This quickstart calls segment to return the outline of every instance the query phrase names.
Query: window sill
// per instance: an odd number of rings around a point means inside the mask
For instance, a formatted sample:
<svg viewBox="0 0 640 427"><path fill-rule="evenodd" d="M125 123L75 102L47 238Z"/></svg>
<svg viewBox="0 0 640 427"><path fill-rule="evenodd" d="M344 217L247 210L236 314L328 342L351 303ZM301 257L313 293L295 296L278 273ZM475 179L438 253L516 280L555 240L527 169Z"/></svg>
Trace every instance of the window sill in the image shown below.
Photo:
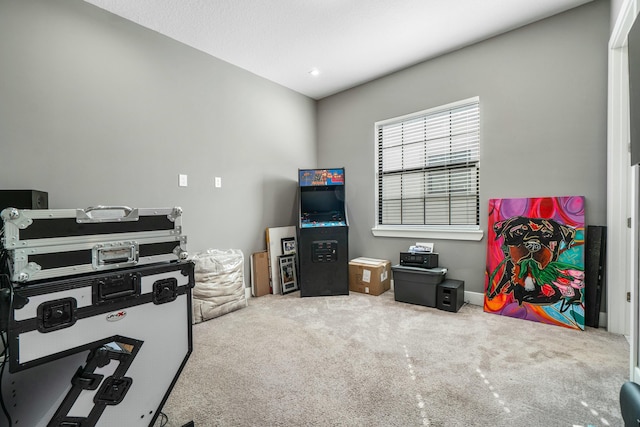
<svg viewBox="0 0 640 427"><path fill-rule="evenodd" d="M427 228L399 226L379 226L372 229L372 234L376 237L389 237L412 238L425 238L447 240L479 241L483 239L484 230L472 228L466 229Z"/></svg>

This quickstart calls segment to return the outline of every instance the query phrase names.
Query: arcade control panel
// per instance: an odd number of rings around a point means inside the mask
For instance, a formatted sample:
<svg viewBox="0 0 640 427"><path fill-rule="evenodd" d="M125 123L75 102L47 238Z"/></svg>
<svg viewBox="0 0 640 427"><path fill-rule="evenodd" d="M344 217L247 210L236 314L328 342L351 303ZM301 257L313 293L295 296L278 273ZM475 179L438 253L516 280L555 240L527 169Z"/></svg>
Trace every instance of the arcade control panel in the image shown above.
<svg viewBox="0 0 640 427"><path fill-rule="evenodd" d="M337 252L338 244L337 240L326 240L322 241L312 241L312 262L336 262L338 258Z"/></svg>

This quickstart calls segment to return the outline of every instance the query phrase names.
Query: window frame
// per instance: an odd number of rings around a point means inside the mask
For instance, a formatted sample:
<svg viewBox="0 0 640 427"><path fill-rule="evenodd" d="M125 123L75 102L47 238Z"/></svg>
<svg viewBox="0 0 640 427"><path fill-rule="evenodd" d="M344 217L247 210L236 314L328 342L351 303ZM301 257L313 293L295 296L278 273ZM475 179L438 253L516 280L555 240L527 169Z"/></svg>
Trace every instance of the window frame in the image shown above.
<svg viewBox="0 0 640 427"><path fill-rule="evenodd" d="M483 237L484 233L479 224L474 225L384 225L379 223L379 180L380 176L379 163L379 145L378 132L381 126L408 120L418 117L443 112L476 102L480 109L480 100L478 96L416 112L375 122L374 127L374 148L375 152L374 161L375 178L374 183L374 222L375 226L371 230L373 235L377 237L427 238L435 239L480 241ZM477 160L477 168L478 174L480 169L480 159ZM478 200L478 210L480 207L480 200ZM478 199L480 190L478 187Z"/></svg>

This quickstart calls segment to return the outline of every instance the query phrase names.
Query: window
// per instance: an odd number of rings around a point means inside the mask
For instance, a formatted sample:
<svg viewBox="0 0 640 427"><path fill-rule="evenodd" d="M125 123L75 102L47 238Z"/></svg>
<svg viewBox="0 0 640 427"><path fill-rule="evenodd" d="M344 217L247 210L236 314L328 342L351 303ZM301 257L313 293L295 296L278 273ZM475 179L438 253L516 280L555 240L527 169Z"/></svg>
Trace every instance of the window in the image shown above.
<svg viewBox="0 0 640 427"><path fill-rule="evenodd" d="M480 132L479 99L473 98L432 109L376 123L377 153L377 201L375 235L388 235L383 231L428 231L453 232L479 230L479 158ZM476 233L472 240L478 240L483 236ZM396 232L394 236L405 236Z"/></svg>

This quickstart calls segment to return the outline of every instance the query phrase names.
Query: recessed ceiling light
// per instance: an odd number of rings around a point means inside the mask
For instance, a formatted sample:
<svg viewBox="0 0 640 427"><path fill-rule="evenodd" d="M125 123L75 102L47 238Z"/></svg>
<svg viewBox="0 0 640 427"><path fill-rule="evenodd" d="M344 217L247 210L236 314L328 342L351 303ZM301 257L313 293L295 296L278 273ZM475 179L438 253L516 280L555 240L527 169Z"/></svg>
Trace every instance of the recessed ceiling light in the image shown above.
<svg viewBox="0 0 640 427"><path fill-rule="evenodd" d="M320 70L316 69L318 68L314 68L310 70L309 73L311 76L316 77L320 75Z"/></svg>

